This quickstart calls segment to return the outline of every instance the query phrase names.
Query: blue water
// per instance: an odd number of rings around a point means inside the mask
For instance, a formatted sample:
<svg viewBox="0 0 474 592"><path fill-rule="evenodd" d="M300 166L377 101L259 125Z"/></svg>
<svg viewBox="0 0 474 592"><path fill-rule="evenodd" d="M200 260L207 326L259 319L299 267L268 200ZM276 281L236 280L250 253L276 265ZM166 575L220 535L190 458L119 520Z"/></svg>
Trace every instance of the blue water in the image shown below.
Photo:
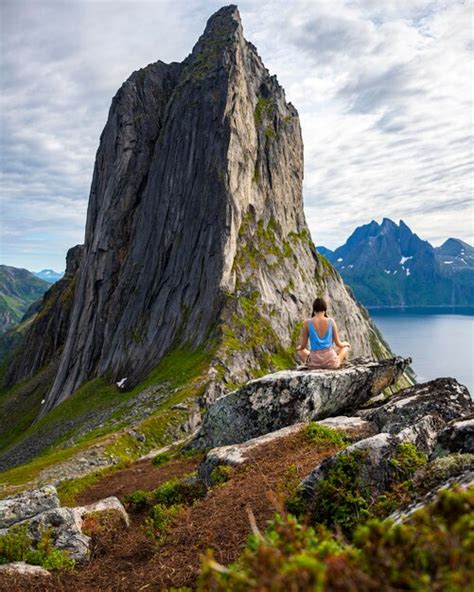
<svg viewBox="0 0 474 592"><path fill-rule="evenodd" d="M419 382L439 377L453 377L466 386L474 398L474 307L450 308L452 307L440 308L415 307L402 309L369 309L369 313L394 353L413 358L412 367L416 374Z"/></svg>

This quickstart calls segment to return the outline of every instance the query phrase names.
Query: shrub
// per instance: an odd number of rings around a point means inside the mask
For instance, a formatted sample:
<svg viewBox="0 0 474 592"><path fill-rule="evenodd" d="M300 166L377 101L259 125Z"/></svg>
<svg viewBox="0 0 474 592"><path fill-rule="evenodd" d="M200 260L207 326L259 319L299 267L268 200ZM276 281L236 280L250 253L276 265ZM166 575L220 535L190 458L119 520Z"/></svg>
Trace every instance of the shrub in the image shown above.
<svg viewBox="0 0 474 592"><path fill-rule="evenodd" d="M212 471L210 476L210 480L212 485L221 485L229 480L234 470L233 467L226 465L217 465Z"/></svg>
<svg viewBox="0 0 474 592"><path fill-rule="evenodd" d="M369 494L361 479L359 472L360 464L367 455L367 451L361 450L356 450L346 454L340 454L328 471L326 478L317 482L314 491L314 499L311 503L309 511L312 523L320 523L330 527L337 523L346 534L350 534L356 525L368 518Z"/></svg>
<svg viewBox="0 0 474 592"><path fill-rule="evenodd" d="M172 454L169 452L162 452L155 456L152 460L152 464L158 467L159 466L167 462L172 459Z"/></svg>
<svg viewBox="0 0 474 592"><path fill-rule="evenodd" d="M3 564L23 560L23 559L29 550L31 545L31 540L28 534L28 525L18 525L10 528L6 534L0 536L0 564Z"/></svg>
<svg viewBox="0 0 474 592"><path fill-rule="evenodd" d="M147 492L142 490L138 490L130 494L124 496L124 500L126 503L128 508L132 511L138 511L142 510L150 505L151 501L151 492Z"/></svg>
<svg viewBox="0 0 474 592"><path fill-rule="evenodd" d="M183 506L178 504L175 504L170 506L166 506L162 504L155 504L150 510L149 516L145 520L143 528L146 535L151 538L160 542L163 542L165 536L170 522L174 516L175 516L182 510Z"/></svg>
<svg viewBox="0 0 474 592"><path fill-rule="evenodd" d="M206 487L202 481L188 477L186 480L173 479L166 482L153 491L152 495L155 502L166 506L170 506L176 504L183 504L188 505L199 499L203 498L206 494Z"/></svg>
<svg viewBox="0 0 474 592"><path fill-rule="evenodd" d="M427 456L423 453L419 452L414 444L407 442L398 444L397 452L390 460L390 464L394 470L395 474L394 476L397 481L399 481L410 478L420 468L427 463Z"/></svg>
<svg viewBox="0 0 474 592"><path fill-rule="evenodd" d="M342 449L347 445L348 440L344 434L339 430L333 429L315 422L311 422L304 428L303 432L306 438L323 450L333 448L338 449Z"/></svg>
<svg viewBox="0 0 474 592"><path fill-rule="evenodd" d="M394 590L416 590L420 592L460 592L468 589L472 581L474 542L472 535L474 502L474 487L467 491L456 489L441 491L434 502L414 513L405 524L396 524L388 520L372 519L357 528L351 545L323 527L313 528L300 523L293 516L275 517L264 535L251 535L241 556L236 562L226 567L217 563L209 551L203 562L198 583L198 591L255 592L271 590L276 592L312 590L318 592L333 590L340 592Z"/></svg>
<svg viewBox="0 0 474 592"><path fill-rule="evenodd" d="M30 564L39 565L50 571L59 570L72 570L75 565L75 560L69 556L67 552L54 547L51 536L51 529L42 529L40 535L40 539L35 545L33 540L28 533L28 527L26 524L12 527L5 535L0 536L0 564L4 564L17 561L24 561Z"/></svg>

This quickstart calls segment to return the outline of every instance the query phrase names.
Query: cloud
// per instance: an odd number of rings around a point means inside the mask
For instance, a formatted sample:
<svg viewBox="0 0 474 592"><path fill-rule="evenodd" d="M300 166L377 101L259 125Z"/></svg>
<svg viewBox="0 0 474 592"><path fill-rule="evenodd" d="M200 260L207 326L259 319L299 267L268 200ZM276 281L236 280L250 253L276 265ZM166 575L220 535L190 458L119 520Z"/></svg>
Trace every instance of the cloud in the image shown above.
<svg viewBox="0 0 474 592"><path fill-rule="evenodd" d="M451 235L473 242L467 211L472 188L471 85L472 46L469 2L441 0L361 0L357 1L327 0L244 0L239 3L245 34L256 46L271 74L276 74L289 99L300 111L305 149L305 210L315 242L334 248L343 243L356 226L384 216L406 220L422 238L440 242ZM156 60L181 61L190 51L210 16L223 2L211 0L105 1L2 1L2 138L2 262L32 269L47 267L62 269L67 248L83 240L88 197L99 136L105 124L112 97L131 72Z"/></svg>

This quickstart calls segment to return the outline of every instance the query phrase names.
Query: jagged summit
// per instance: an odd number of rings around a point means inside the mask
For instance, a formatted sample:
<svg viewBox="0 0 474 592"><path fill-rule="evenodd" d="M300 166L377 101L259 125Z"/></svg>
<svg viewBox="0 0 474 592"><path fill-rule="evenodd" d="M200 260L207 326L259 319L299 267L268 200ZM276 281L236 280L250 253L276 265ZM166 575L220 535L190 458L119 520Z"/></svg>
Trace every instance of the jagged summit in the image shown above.
<svg viewBox="0 0 474 592"><path fill-rule="evenodd" d="M270 76L254 46L245 40L237 7L230 5L214 13L190 55L181 64L157 62L132 73L114 96L96 156L87 214L84 249L77 272L68 284L66 338L55 341L57 370L42 407L42 415L69 396L86 381L98 376L133 387L170 351L182 348L208 348L215 352L213 363L223 381L238 384L258 373L291 365L298 321L309 316L311 302L318 293L328 296L342 334L352 342L354 355L381 357L388 352L364 310L357 304L332 267L316 255L302 208L303 148L298 112L287 100L275 76ZM31 348L42 349L42 341L30 339L11 366L8 379L11 384L34 374L39 368L31 362ZM59 312L54 308L41 313L44 318Z"/></svg>

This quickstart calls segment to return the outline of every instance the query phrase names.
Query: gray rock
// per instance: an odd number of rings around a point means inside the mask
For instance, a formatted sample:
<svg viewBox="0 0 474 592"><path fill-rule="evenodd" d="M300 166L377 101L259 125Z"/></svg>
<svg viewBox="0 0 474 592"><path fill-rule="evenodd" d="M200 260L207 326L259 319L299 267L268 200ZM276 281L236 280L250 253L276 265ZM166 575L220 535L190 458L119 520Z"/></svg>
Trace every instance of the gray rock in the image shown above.
<svg viewBox="0 0 474 592"><path fill-rule="evenodd" d="M325 418L349 408L356 407L371 397L396 381L410 361L402 358L395 358L378 362L366 362L336 370L281 371L249 382L242 388L218 399L208 411L200 431L187 447L204 448L239 443L299 422Z"/></svg>
<svg viewBox="0 0 474 592"><path fill-rule="evenodd" d="M439 433L437 445L437 453L455 452L470 453L474 453L474 416L469 417L469 418L451 421L446 428Z"/></svg>
<svg viewBox="0 0 474 592"><path fill-rule="evenodd" d="M59 508L60 504L56 489L54 486L47 486L36 490L23 492L0 500L0 528L4 529L37 515L47 510Z"/></svg>
<svg viewBox="0 0 474 592"><path fill-rule="evenodd" d="M125 525L127 528L130 524L129 516L120 500L115 496L108 497L86 506L72 508L74 515L75 522L78 526L80 530L82 530L83 520L86 515L91 513L111 511L117 512L121 517Z"/></svg>
<svg viewBox="0 0 474 592"><path fill-rule="evenodd" d="M404 389L391 396L386 403L376 405L370 409L362 409L355 414L368 421L375 423L380 431L396 434L401 430L414 424L426 415L436 416L445 422L471 414L474 410L474 404L466 387L458 383L454 378L439 378L428 382L419 384L412 387Z"/></svg>
<svg viewBox="0 0 474 592"><path fill-rule="evenodd" d="M363 484L370 489L372 495L376 496L386 490L392 481L396 470L390 461L397 453L399 444L407 442L414 444L422 451L431 452L436 442L437 430L439 426L439 419L431 416L426 416L418 422L416 426L412 426L395 435L385 432L359 441L355 443L322 462L301 482L300 487L303 495L308 498L313 497L318 482L326 477L340 456L350 454L356 451L362 451L366 453L359 462L360 477Z"/></svg>
<svg viewBox="0 0 474 592"><path fill-rule="evenodd" d="M68 552L71 557L80 563L85 562L89 557L90 552L89 549L90 538L81 532L82 523L73 508L68 508L62 507L43 512L29 521L29 533L35 542L40 540L42 532L46 529L51 529L52 540L55 547Z"/></svg>
<svg viewBox="0 0 474 592"><path fill-rule="evenodd" d="M243 443L215 448L209 451L198 469L198 476L207 486L211 486L211 474L214 468L220 465L224 465L236 467L245 463L248 459L249 453L263 445L276 440L287 437L300 431L306 424L304 423L298 423L247 441Z"/></svg>
<svg viewBox="0 0 474 592"><path fill-rule="evenodd" d="M11 575L18 574L16 575L35 576L33 577L40 576L51 576L50 572L40 566L28 564L22 561L16 562L0 565L0 574L5 573Z"/></svg>

